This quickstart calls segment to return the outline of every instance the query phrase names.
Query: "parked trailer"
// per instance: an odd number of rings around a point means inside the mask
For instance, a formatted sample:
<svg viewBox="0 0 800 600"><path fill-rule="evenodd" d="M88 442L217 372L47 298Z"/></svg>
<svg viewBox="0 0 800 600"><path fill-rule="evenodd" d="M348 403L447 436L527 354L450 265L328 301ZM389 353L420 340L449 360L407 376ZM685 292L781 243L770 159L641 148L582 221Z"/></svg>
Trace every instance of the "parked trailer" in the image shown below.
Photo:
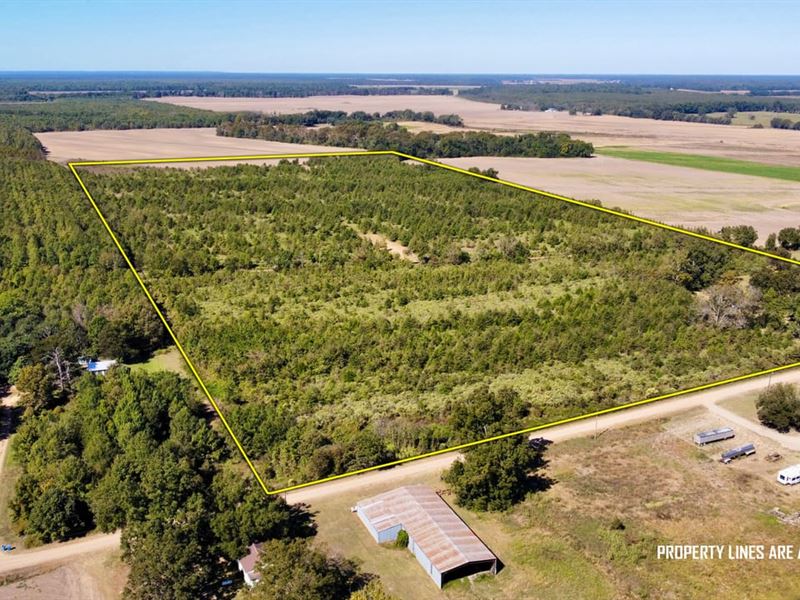
<svg viewBox="0 0 800 600"><path fill-rule="evenodd" d="M753 443L749 443L742 446L723 452L721 456L721 462L728 464L733 460L745 456L755 454L756 450Z"/></svg>
<svg viewBox="0 0 800 600"><path fill-rule="evenodd" d="M786 468L780 471L777 476L777 481L784 485L791 485L800 484L800 463Z"/></svg>
<svg viewBox="0 0 800 600"><path fill-rule="evenodd" d="M694 436L694 443L701 446L711 443L725 440L733 438L735 435L733 428L728 427L696 433Z"/></svg>

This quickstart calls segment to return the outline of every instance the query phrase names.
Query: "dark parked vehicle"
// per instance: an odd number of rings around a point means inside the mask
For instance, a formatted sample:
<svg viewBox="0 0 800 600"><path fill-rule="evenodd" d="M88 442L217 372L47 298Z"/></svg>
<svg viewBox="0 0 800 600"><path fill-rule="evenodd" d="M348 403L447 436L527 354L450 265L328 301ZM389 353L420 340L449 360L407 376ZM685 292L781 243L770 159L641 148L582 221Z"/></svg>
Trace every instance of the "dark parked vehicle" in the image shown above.
<svg viewBox="0 0 800 600"><path fill-rule="evenodd" d="M742 446L723 452L721 456L721 462L728 464L733 460L745 456L755 454L756 450L753 443L749 443Z"/></svg>

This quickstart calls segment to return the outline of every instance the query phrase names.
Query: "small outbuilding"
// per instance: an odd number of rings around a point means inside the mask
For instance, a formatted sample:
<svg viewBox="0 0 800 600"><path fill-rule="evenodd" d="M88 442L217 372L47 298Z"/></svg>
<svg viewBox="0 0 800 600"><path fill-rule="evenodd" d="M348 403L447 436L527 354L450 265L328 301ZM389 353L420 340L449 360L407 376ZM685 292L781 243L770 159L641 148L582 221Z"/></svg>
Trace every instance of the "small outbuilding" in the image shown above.
<svg viewBox="0 0 800 600"><path fill-rule="evenodd" d="M356 503L355 511L377 543L393 542L402 529L409 535L408 548L440 589L446 582L473 574L484 572L497 573L499 560L482 541L435 491L425 485L413 485L399 488Z"/></svg>
<svg viewBox="0 0 800 600"><path fill-rule="evenodd" d="M80 359L79 364L89 372L98 375L104 375L108 372L110 368L118 364L118 361L114 359L96 360L92 360Z"/></svg>
<svg viewBox="0 0 800 600"><path fill-rule="evenodd" d="M243 577L246 584L251 587L255 585L259 581L261 576L256 569L256 565L261 556L260 552L261 544L251 544L248 548L248 554L244 556L237 561L239 570L243 573Z"/></svg>

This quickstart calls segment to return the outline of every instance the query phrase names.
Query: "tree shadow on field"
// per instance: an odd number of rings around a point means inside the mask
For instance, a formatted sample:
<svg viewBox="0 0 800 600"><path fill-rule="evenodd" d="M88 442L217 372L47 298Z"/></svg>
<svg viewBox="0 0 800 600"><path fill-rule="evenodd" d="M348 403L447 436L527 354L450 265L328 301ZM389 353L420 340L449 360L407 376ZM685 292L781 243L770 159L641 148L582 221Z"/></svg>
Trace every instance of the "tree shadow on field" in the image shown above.
<svg viewBox="0 0 800 600"><path fill-rule="evenodd" d="M527 479L525 483L525 495L547 491L556 483L556 480L543 473L549 465L549 461L545 457L545 451L553 442L551 440L541 437L531 438L528 442L528 447L537 452L531 471L531 475Z"/></svg>

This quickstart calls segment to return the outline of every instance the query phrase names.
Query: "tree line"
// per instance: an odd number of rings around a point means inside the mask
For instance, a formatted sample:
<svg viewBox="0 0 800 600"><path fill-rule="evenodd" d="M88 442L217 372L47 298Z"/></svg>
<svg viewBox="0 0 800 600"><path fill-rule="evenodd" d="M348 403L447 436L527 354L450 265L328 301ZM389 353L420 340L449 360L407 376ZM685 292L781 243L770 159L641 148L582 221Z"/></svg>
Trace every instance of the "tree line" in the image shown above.
<svg viewBox="0 0 800 600"><path fill-rule="evenodd" d="M178 128L187 127L215 127L229 116L227 114L155 102L147 102L131 99L109 98L60 98L52 101L12 103L0 104L0 127L23 128L33 132L62 131L77 131L97 129L142 129L166 127Z"/></svg>
<svg viewBox="0 0 800 600"><path fill-rule="evenodd" d="M662 120L694 121L727 124L731 122L730 115L716 116L710 113L732 113L746 111L767 111L791 113L800 113L800 98L778 98L768 95L736 95L717 93L700 94L693 92L646 85L623 84L586 84L564 85L545 84L485 86L460 92L465 98L501 104L507 109L518 110L541 110L552 109L598 115L608 114L638 118L648 118Z"/></svg>
<svg viewBox="0 0 800 600"><path fill-rule="evenodd" d="M425 85L426 81L399 83L390 87L382 86L372 78L360 76L329 78L317 76L290 75L226 74L206 75L187 73L170 77L147 76L135 77L128 74L101 74L80 76L68 73L61 77L30 75L18 75L4 78L0 85L0 101L12 101L41 102L48 99L58 99L67 96L87 98L100 98L105 97L130 98L173 96L230 97L304 97L318 95L400 95L413 94L437 95L450 94L450 89Z"/></svg>
<svg viewBox="0 0 800 600"><path fill-rule="evenodd" d="M414 121L441 124L456 127L463 127L463 119L457 114L436 115L430 111L415 111L408 109L389 111L382 113L378 112L370 113L363 111L355 111L351 113L344 111L320 110L313 110L302 113L286 114L240 113L229 116L223 130L225 135L230 135L234 137L258 137L258 127L268 125L290 125L306 127L312 127L322 125L337 125L348 122L405 121Z"/></svg>
<svg viewBox="0 0 800 600"><path fill-rule="evenodd" d="M789 129L800 130L800 120L797 121L793 121L787 118L775 117L770 120L770 127L778 129Z"/></svg>
<svg viewBox="0 0 800 600"><path fill-rule="evenodd" d="M271 124L258 117L239 115L235 120L223 123L217 127L218 135L255 138L281 142L364 148L368 150L394 150L415 156L449 158L468 156L515 156L548 158L565 157L590 157L594 150L592 144L571 138L568 134L545 132L508 136L496 135L484 132L453 132L441 134L429 132L413 133L397 124L348 119L338 124L322 128L309 128L298 125Z"/></svg>

